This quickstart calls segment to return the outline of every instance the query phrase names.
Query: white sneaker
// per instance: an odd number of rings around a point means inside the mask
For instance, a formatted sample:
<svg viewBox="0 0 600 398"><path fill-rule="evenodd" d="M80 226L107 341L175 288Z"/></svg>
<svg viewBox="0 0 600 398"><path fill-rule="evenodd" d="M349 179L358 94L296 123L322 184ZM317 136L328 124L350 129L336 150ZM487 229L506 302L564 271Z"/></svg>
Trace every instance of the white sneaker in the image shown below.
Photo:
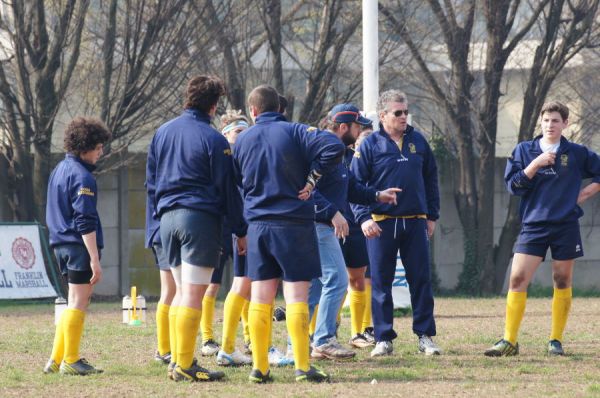
<svg viewBox="0 0 600 398"><path fill-rule="evenodd" d="M441 350L433 341L431 337L426 335L421 335L423 336L419 336L418 346L419 348L419 352L423 353L426 355L441 355Z"/></svg>
<svg viewBox="0 0 600 398"><path fill-rule="evenodd" d="M237 366L248 365L252 364L252 358L246 355L242 354L239 350L235 349L231 354L227 354L224 350L219 350L216 361L218 365L225 366Z"/></svg>
<svg viewBox="0 0 600 398"><path fill-rule="evenodd" d="M220 348L219 344L213 340L211 338L211 340L204 341L202 346L201 351L202 356L212 356L216 355Z"/></svg>
<svg viewBox="0 0 600 398"><path fill-rule="evenodd" d="M371 351L370 356L373 357L377 357L382 356L391 355L393 351L393 345L391 341L380 341L376 343L375 348Z"/></svg>
<svg viewBox="0 0 600 398"><path fill-rule="evenodd" d="M270 365L279 367L284 366L290 366L294 365L294 359L286 357L285 355L274 346L271 346L268 353L268 360Z"/></svg>

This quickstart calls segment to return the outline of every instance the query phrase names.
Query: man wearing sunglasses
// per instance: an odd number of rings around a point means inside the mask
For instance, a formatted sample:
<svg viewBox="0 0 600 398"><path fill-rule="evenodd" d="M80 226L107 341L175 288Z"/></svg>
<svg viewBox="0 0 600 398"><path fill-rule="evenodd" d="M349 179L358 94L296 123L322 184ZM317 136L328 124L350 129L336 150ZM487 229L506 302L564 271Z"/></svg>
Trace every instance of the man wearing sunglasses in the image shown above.
<svg viewBox="0 0 600 398"><path fill-rule="evenodd" d="M429 355L439 355L441 351L430 337L437 333L433 314L434 304L431 281L429 253L429 240L435 230L435 223L439 216L439 194L436 162L430 147L423 135L407 123L408 102L405 94L397 90L390 90L381 94L377 106L381 127L362 142L356 153L351 165L351 170L359 182L376 189L394 186L402 189L396 204L353 205L353 211L367 239L367 247L371 269L372 293L372 309L376 346L371 353L372 357L390 355L393 350L392 341L397 335L393 328L393 305L392 290L398 249L405 269L410 292L413 312L413 331L418 337L419 351Z"/></svg>

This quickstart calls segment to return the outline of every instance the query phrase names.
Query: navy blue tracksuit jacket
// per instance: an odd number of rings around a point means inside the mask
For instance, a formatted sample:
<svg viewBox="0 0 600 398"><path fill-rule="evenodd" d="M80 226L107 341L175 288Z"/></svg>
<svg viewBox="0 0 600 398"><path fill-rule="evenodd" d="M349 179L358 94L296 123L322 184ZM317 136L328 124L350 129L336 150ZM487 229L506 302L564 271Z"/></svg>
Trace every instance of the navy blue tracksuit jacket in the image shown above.
<svg viewBox="0 0 600 398"><path fill-rule="evenodd" d="M162 125L153 138L149 148L146 173L146 183L149 200L154 204L155 213L154 218L159 219L164 212L179 207L205 211L219 216L227 214L237 236L246 236L246 226L242 217L242 202L236 188L232 173L232 163L231 150L227 141L221 134L210 126L210 116L203 112L193 109L187 109L178 117Z"/></svg>
<svg viewBox="0 0 600 398"><path fill-rule="evenodd" d="M46 219L49 232L50 243L52 247L63 244L74 243L84 245L82 235L96 231L97 248L103 248L103 236L101 223L97 210L97 188L96 181L92 173L96 166L85 162L73 154L67 154L64 160L59 163L50 175L47 194Z"/></svg>

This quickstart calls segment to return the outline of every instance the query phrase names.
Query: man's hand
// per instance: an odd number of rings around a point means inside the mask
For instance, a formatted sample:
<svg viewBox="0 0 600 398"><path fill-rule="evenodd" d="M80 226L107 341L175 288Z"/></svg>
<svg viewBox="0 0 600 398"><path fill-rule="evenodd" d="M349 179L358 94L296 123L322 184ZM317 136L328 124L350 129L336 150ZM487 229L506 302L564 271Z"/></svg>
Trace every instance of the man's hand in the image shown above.
<svg viewBox="0 0 600 398"><path fill-rule="evenodd" d="M376 222L371 219L369 219L361 224L361 228L366 238L370 238L379 237L381 233L381 229Z"/></svg>
<svg viewBox="0 0 600 398"><path fill-rule="evenodd" d="M431 238L435 230L436 225L436 221L431 220L427 220L427 233L429 238Z"/></svg>
<svg viewBox="0 0 600 398"><path fill-rule="evenodd" d="M317 183L322 176L320 173L315 170L311 170L307 178L306 184L303 189L299 193L298 198L301 200L305 200L309 199L312 191L315 187Z"/></svg>
<svg viewBox="0 0 600 398"><path fill-rule="evenodd" d="M347 221L339 211L334 215L331 221L334 228L335 236L340 239L345 238L349 233L349 227Z"/></svg>
<svg viewBox="0 0 600 398"><path fill-rule="evenodd" d="M600 191L600 183L591 183L581 190L578 196L577 203L578 205L582 204L587 200L598 192Z"/></svg>
<svg viewBox="0 0 600 398"><path fill-rule="evenodd" d="M102 280L103 271L99 260L95 260L97 261L91 261L90 265L93 275L92 273L92 277L90 280L90 285L94 285Z"/></svg>
<svg viewBox="0 0 600 398"><path fill-rule="evenodd" d="M239 255L246 255L247 251L247 240L246 236L242 237L236 237L236 241L237 251Z"/></svg>
<svg viewBox="0 0 600 398"><path fill-rule="evenodd" d="M556 153L550 152L545 152L540 155L534 159L532 163L535 163L539 168L554 165L556 157Z"/></svg>
<svg viewBox="0 0 600 398"><path fill-rule="evenodd" d="M530 179L532 179L540 168L554 165L556 156L556 153L549 152L545 152L537 157L523 170L526 176Z"/></svg>
<svg viewBox="0 0 600 398"><path fill-rule="evenodd" d="M389 204L397 205L397 201L396 192L402 192L402 189L398 188L389 188L387 189L379 192L377 199L378 202Z"/></svg>
<svg viewBox="0 0 600 398"><path fill-rule="evenodd" d="M305 201L309 199L311 195L313 188L314 190L314 185L313 185L309 182L307 182L303 189L300 191L299 192L298 198L301 200Z"/></svg>

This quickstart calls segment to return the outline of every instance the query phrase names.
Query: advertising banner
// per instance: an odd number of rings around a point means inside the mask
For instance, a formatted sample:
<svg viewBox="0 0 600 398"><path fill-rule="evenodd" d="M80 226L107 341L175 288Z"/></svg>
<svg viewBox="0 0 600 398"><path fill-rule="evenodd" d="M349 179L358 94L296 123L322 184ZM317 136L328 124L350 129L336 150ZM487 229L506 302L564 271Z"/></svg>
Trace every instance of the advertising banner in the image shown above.
<svg viewBox="0 0 600 398"><path fill-rule="evenodd" d="M0 225L0 299L11 299L34 298L53 297L58 296L47 275L41 248L39 228L37 225L16 225Z"/></svg>

